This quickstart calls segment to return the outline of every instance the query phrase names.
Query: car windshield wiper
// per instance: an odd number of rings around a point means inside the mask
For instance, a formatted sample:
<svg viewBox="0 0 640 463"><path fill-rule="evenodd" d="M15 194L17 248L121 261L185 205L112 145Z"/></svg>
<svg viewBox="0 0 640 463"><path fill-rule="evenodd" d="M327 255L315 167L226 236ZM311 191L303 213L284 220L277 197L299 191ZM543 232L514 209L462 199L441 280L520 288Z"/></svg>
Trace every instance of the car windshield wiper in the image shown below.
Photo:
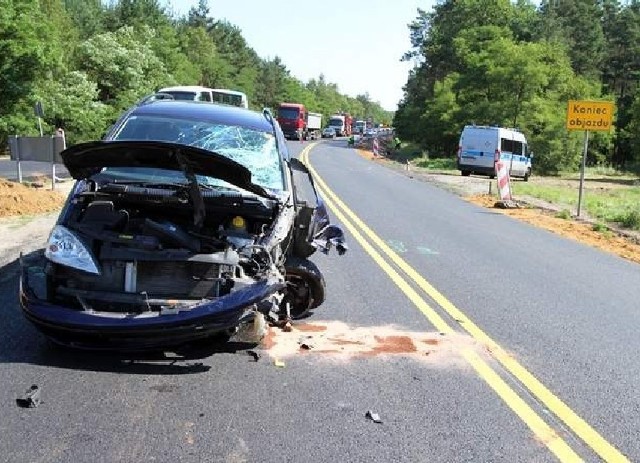
<svg viewBox="0 0 640 463"><path fill-rule="evenodd" d="M186 182L172 182L150 181L128 180L113 179L105 183L105 185L127 185L145 188L170 188L177 189L188 188L189 184ZM223 189L231 189L225 187L206 184L198 183L199 187L206 190Z"/></svg>
<svg viewBox="0 0 640 463"><path fill-rule="evenodd" d="M155 186L164 187L168 186L173 187L181 187L188 186L188 183L184 182L160 181L149 181L129 179L109 179L104 183L107 184L130 185L144 187L151 187Z"/></svg>

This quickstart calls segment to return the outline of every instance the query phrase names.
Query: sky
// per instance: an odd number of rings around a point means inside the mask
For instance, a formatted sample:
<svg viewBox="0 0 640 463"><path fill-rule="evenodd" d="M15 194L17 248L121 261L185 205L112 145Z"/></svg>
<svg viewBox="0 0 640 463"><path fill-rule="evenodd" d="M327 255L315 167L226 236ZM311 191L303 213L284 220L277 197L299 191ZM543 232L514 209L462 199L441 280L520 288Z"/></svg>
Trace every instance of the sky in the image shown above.
<svg viewBox="0 0 640 463"><path fill-rule="evenodd" d="M240 28L247 43L264 59L279 57L293 76L305 82L324 73L325 81L337 84L340 92L352 96L368 92L371 99L379 102L386 110L395 110L402 95L402 87L406 83L411 64L399 61L403 54L410 49L409 31L407 25L417 17L417 8L431 11L435 0L374 0L323 2L309 2L305 0L209 0L210 15L217 19L225 19ZM191 7L198 5L198 0L166 0L166 4L177 14L186 14Z"/></svg>

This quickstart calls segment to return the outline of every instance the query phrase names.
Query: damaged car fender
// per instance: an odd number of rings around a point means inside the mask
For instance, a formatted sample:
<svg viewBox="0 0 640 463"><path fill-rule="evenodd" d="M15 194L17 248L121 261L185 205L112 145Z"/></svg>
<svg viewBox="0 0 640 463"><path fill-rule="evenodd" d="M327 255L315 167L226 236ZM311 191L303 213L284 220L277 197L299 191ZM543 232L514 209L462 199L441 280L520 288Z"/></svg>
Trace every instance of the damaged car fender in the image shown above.
<svg viewBox="0 0 640 463"><path fill-rule="evenodd" d="M294 185L294 199L297 211L294 235L294 255L301 258L309 257L318 249L327 254L333 245L339 254L343 255L348 249L344 234L341 228L335 225L331 225L329 216L324 202L318 193L308 168L298 159L292 158L289 163Z"/></svg>

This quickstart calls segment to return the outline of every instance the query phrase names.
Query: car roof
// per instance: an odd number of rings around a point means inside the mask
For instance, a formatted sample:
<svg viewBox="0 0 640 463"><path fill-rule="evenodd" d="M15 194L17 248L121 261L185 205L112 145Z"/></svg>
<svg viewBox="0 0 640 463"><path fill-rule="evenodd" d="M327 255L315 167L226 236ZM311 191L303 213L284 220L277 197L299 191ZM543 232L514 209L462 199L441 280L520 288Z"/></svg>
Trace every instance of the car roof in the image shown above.
<svg viewBox="0 0 640 463"><path fill-rule="evenodd" d="M178 92L176 91L194 92L210 90L212 90L202 86L175 86L173 87L168 87L160 89L159 92L166 92L173 91Z"/></svg>
<svg viewBox="0 0 640 463"><path fill-rule="evenodd" d="M262 113L234 106L214 104L215 103L177 100L157 100L142 104L132 109L129 115L138 115L165 116L206 121L213 123L218 123L228 125L235 125L250 128L261 131L272 133L273 129L269 122Z"/></svg>

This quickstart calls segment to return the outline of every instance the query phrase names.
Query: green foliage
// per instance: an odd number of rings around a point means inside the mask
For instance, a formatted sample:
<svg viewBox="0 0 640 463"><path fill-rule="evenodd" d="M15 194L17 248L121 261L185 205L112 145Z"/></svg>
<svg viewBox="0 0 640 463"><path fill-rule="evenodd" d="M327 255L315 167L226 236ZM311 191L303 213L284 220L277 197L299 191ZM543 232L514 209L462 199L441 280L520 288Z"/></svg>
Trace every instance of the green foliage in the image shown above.
<svg viewBox="0 0 640 463"><path fill-rule="evenodd" d="M582 133L567 132L565 124L567 102L571 99L615 99L618 107L615 133L591 133L587 162L591 165L614 164L618 166L640 162L640 98L637 84L640 80L640 2L576 0L542 1L538 7L526 0L513 1L445 0L436 5L430 13L420 10L415 21L409 25L412 48L404 57L417 63L408 78L403 99L395 115L394 124L403 138L414 142L430 153L454 157L462 127L470 123L516 127L524 132L534 153L533 169L540 174L578 169L582 153Z"/></svg>
<svg viewBox="0 0 640 463"><path fill-rule="evenodd" d="M618 216L617 219L624 227L637 230L640 230L640 209L636 209L634 210L628 211Z"/></svg>
<svg viewBox="0 0 640 463"><path fill-rule="evenodd" d="M562 219L567 220L571 219L571 214L569 210L564 209L555 214L555 217L558 218Z"/></svg>
<svg viewBox="0 0 640 463"><path fill-rule="evenodd" d="M59 127L63 127L67 134L68 142L72 144L81 141L87 141L100 138L105 130L105 121L114 116L112 109L98 100L98 88L95 82L90 81L86 73L79 71L72 71L58 80L42 82L35 90L36 97L42 102L45 109L45 122L52 131Z"/></svg>
<svg viewBox="0 0 640 463"><path fill-rule="evenodd" d="M601 223L594 223L591 230L602 233L605 233L609 231L609 229L605 224Z"/></svg>
<svg viewBox="0 0 640 463"><path fill-rule="evenodd" d="M282 101L301 102L311 111L329 115L342 110L361 117L373 117L376 122L391 123L392 116L366 94L355 97L342 96L335 84L326 82L323 76L305 83L293 77L279 58L262 60L247 43L238 27L228 22L211 17L207 1L202 0L183 17L172 17L163 0L0 0L0 146L4 146L8 134L36 134L38 127L33 112L35 101L42 101L45 112L43 128L49 134L57 127L64 127L70 143L99 138L120 113L143 97L166 85L198 85L239 90L247 94L251 108L271 107L274 111Z"/></svg>
<svg viewBox="0 0 640 463"><path fill-rule="evenodd" d="M81 63L80 70L86 72L89 78L97 83L100 101L112 105L118 110L123 110L132 104L143 95L150 93L164 84L172 81L171 77L167 72L163 63L154 53L150 44L155 35L152 29L144 27L137 31L132 26L126 26L116 31L100 34L93 37L80 45L78 53Z"/></svg>
<svg viewBox="0 0 640 463"><path fill-rule="evenodd" d="M436 158L432 159L428 158L417 161L417 166L429 169L436 170L457 170L457 164L455 159L449 158Z"/></svg>

